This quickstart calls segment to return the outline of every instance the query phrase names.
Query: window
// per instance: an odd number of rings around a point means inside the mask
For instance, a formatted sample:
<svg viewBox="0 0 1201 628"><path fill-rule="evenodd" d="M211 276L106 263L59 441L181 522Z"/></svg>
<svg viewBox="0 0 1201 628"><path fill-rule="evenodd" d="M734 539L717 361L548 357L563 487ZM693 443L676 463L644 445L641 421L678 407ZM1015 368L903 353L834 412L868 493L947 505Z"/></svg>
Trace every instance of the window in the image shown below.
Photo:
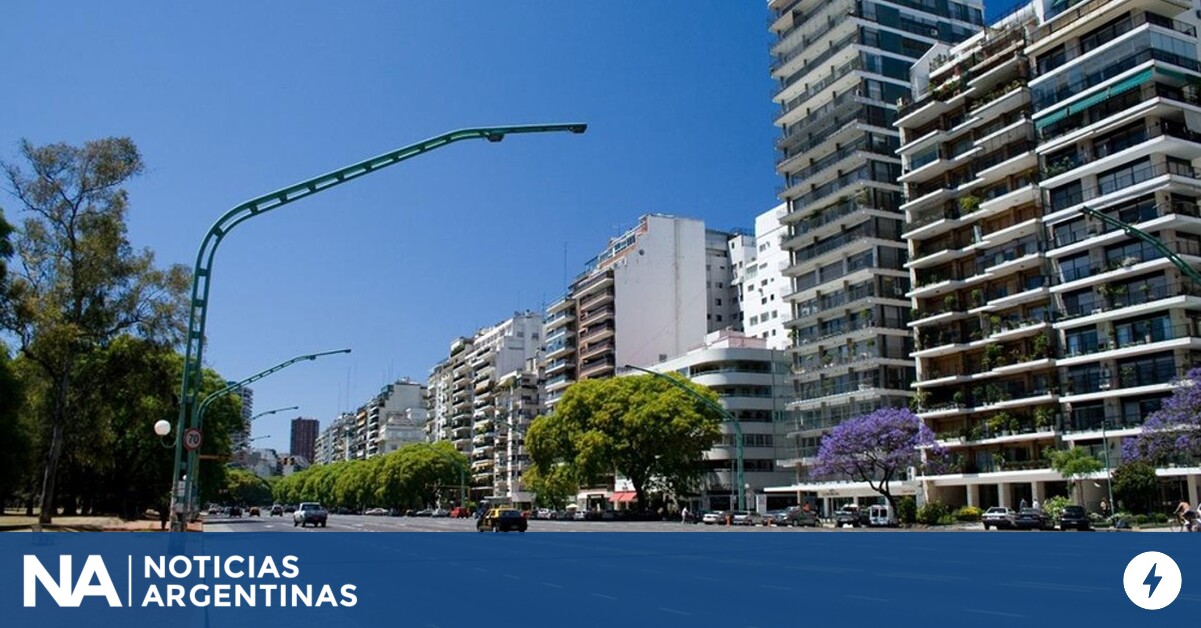
<svg viewBox="0 0 1201 628"><path fill-rule="evenodd" d="M715 305L717 306L721 306L722 304L722 299L718 298L716 298L715 301Z"/></svg>

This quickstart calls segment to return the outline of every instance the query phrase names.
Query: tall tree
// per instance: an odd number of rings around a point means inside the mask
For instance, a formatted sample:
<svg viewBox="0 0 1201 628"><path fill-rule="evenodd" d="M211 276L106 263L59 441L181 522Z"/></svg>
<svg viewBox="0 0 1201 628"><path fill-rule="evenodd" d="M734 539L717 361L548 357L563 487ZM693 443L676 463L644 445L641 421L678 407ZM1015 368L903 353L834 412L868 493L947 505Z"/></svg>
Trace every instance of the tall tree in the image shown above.
<svg viewBox="0 0 1201 628"><path fill-rule="evenodd" d="M0 321L19 341L21 354L36 366L49 385L44 423L46 438L41 487L41 523L50 523L55 510L56 480L70 426L74 426L78 411L70 402L80 359L124 332L172 343L182 336L188 281L186 270L177 266L165 271L155 268L150 250L135 251L126 238L127 194L122 185L143 171L142 157L129 138L111 138L87 142L81 148L60 143L37 147L25 140L19 145L23 164L8 162L0 164L10 191L25 212L15 247L20 261L12 272L9 298L5 299Z"/></svg>
<svg viewBox="0 0 1201 628"><path fill-rule="evenodd" d="M1201 368L1193 368L1181 379L1176 382L1173 394L1162 402L1161 408L1148 416L1139 435L1123 442L1122 455L1124 461L1142 461L1157 466L1163 466L1173 462L1188 464L1195 464L1201 461Z"/></svg>
<svg viewBox="0 0 1201 628"><path fill-rule="evenodd" d="M640 507L647 508L649 489L686 485L699 474L704 453L715 445L720 436L720 418L700 400L654 375L580 381L568 388L552 414L534 420L527 433L526 446L538 474L550 474L562 462L577 482L586 484L615 471L629 479L635 490ZM707 388L696 385L677 375L671 376L716 403L716 394Z"/></svg>
<svg viewBox="0 0 1201 628"><path fill-rule="evenodd" d="M934 434L917 415L907 409L881 408L869 414L852 418L838 425L821 440L814 471L817 475L844 478L865 482L874 490L886 498L894 513L897 509L896 499L892 492L891 482L899 480L909 467L916 467L922 464L922 450L927 451L927 459L939 460L946 452L935 442Z"/></svg>
<svg viewBox="0 0 1201 628"><path fill-rule="evenodd" d="M0 343L0 504L6 502L8 498L21 484L28 462L29 435L21 422L20 411L25 394L11 366L7 349ZM0 301L7 301L7 262L13 253L11 238L12 228L0 210Z"/></svg>

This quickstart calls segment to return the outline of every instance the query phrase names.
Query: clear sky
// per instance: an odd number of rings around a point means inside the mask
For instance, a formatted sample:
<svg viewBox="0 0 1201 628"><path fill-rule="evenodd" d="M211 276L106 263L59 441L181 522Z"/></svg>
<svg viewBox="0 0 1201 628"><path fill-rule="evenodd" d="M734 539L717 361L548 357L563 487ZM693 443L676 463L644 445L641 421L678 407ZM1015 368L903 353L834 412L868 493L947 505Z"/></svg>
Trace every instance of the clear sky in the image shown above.
<svg viewBox="0 0 1201 628"><path fill-rule="evenodd" d="M38 144L129 135L142 149L148 172L131 184L130 237L135 246L153 248L160 262L192 264L203 232L219 215L241 201L379 153L456 128L487 124L583 121L591 125L587 135L514 136L499 144L462 142L252 220L228 237L216 256L205 361L228 378L240 379L298 354L351 346L355 353L299 364L255 385L255 411L299 404L301 411L265 417L255 424L256 444L288 449L288 421L298 414L328 420L367 401L387 381L406 376L423 381L456 337L554 300L588 259L645 212L697 216L714 228L748 227L776 201L766 2L510 1L204 2L189 7L157 2L6 2L0 32L4 95L0 100L0 156L12 160L20 137ZM18 218L15 200L0 194L8 218Z"/></svg>
<svg viewBox="0 0 1201 628"><path fill-rule="evenodd" d="M754 216L773 207L776 185L766 2L548 1L205 2L194 8L155 2L7 2L0 26L4 95L0 99L0 156L11 160L21 137L39 144L129 135L141 147L149 171L131 184L130 236L135 246L155 249L160 263L193 263L202 234L220 214L245 199L451 129L490 124L582 121L591 125L587 135L516 136L498 144L476 142L456 144L252 220L228 237L216 256L205 361L228 378L240 379L298 354L349 347L355 352L295 366L255 385L255 411L299 405L299 412L266 416L255 425L256 444L288 449L288 421L297 414L328 420L367 401L383 384L403 376L424 380L455 338L556 299L584 263L643 213L658 212L703 218L713 228L752 227ZM0 206L16 219L14 200L0 194Z"/></svg>

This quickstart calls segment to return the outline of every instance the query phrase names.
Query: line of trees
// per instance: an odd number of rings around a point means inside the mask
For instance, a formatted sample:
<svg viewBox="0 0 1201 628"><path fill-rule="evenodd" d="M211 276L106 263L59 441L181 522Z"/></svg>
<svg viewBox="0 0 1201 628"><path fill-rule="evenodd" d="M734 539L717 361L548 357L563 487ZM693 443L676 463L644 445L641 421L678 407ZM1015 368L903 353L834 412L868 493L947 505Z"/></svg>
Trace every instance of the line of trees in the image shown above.
<svg viewBox="0 0 1201 628"><path fill-rule="evenodd" d="M75 146L62 143L38 146L22 141L19 160L0 162L0 175L17 208L16 224L9 223L0 207L0 504L17 498L31 514L37 505L41 522L50 523L55 514L108 513L134 518L147 509L166 506L174 451L152 434L153 423L178 416L177 388L183 361L177 350L184 336L190 275L183 266L156 267L152 251L135 249L127 237L128 195L123 186L145 170L137 145L128 138L106 138ZM240 401L235 396L220 400L206 415L204 454L229 455L231 431L240 426ZM226 471L223 464L204 464L201 469L202 498L210 499L225 489ZM202 375L206 392L224 386L224 378L209 370Z"/></svg>
<svg viewBox="0 0 1201 628"><path fill-rule="evenodd" d="M273 484L273 496L277 503L319 502L328 507L342 507L360 509L374 507L403 508L420 508L433 505L441 498L443 505L457 500L461 474L468 470L468 460L447 441L432 444L418 443L406 445L390 453L364 460L342 461L326 465L318 465L282 478Z"/></svg>

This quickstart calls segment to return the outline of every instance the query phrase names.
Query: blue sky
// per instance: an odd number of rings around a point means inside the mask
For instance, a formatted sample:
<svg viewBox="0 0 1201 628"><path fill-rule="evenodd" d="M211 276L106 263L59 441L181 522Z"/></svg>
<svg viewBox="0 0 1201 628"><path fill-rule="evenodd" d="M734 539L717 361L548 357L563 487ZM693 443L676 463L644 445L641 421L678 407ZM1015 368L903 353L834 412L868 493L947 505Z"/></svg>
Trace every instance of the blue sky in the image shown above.
<svg viewBox="0 0 1201 628"><path fill-rule="evenodd" d="M698 216L713 228L751 227L754 216L774 205L773 139L766 2L512 1L413 2L207 2L200 8L145 2L74 3L8 2L0 28L0 58L5 59L5 96L0 99L0 156L12 159L20 137L43 143L129 135L142 149L149 171L131 184L130 236L136 246L154 248L160 262L192 265L202 234L219 215L241 201L379 153L456 128L488 124L583 121L591 125L588 134L513 137L500 144L460 143L249 221L226 239L216 257L205 360L228 378L240 379L298 354L351 346L355 353L297 365L255 385L257 411L299 404L301 411L264 417L255 427L258 444L288 449L288 420L298 413L328 422L339 411L356 407L394 378L424 379L454 338L554 300L583 263L645 212ZM8 217L16 218L14 200L0 196Z"/></svg>
<svg viewBox="0 0 1201 628"><path fill-rule="evenodd" d="M257 411L299 404L301 411L261 418L253 433L272 436L255 444L288 449L288 420L298 413L328 422L339 410L354 408L398 376L424 379L455 337L555 299L586 260L645 212L698 216L715 228L747 227L774 203L772 107L765 2L646 3L632 2L432 2L207 2L200 8L164 3L77 3L9 2L0 25L0 57L6 60L4 97L0 99L0 156L12 160L20 137L40 144L126 135L142 149L149 171L131 184L130 240L156 251L160 263L192 263L203 232L222 212L248 198L450 129L485 124L584 121L589 133L515 137L498 144L460 143L252 220L228 237L216 256L205 361L235 380L299 354L351 346L355 353L297 365L255 385ZM9 219L17 218L15 200L0 196Z"/></svg>

